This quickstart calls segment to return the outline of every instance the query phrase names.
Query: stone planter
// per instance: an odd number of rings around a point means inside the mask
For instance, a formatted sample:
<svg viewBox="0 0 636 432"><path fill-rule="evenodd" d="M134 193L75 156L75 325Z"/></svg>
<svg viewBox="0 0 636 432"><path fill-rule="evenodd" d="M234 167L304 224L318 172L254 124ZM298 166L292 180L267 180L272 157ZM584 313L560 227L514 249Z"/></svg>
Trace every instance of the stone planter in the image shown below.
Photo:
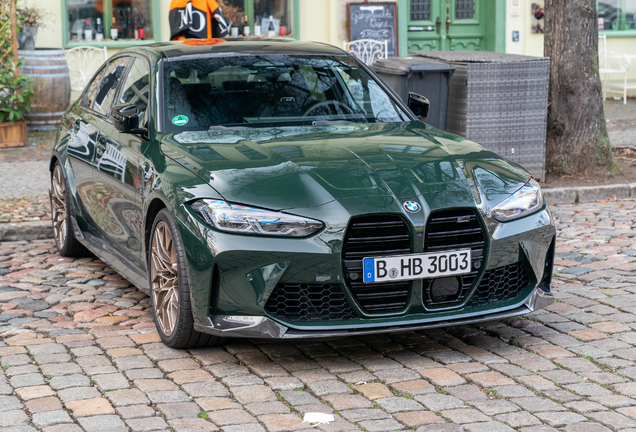
<svg viewBox="0 0 636 432"><path fill-rule="evenodd" d="M0 123L0 148L25 146L27 142L27 128L25 119L12 123L8 122Z"/></svg>

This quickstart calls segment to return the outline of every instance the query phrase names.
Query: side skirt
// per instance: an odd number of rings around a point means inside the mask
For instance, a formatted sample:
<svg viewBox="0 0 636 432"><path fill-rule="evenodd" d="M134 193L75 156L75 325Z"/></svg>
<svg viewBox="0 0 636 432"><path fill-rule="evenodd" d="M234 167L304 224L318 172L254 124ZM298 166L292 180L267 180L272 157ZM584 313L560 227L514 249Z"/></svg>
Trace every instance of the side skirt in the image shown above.
<svg viewBox="0 0 636 432"><path fill-rule="evenodd" d="M148 284L148 279L146 273L134 263L120 255L113 253L112 249L100 238L88 232L81 231L74 217L72 219L75 238L94 254L139 289L150 296L150 290Z"/></svg>

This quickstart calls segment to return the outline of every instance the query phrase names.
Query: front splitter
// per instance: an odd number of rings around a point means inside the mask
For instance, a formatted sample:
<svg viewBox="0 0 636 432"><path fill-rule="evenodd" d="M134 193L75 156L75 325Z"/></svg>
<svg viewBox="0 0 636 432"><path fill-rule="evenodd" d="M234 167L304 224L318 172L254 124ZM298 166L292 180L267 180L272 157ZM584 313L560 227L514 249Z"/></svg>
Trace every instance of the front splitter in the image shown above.
<svg viewBox="0 0 636 432"><path fill-rule="evenodd" d="M400 324L351 329L306 330L298 330L283 325L267 317L259 316L240 316L216 315L211 317L195 316L195 329L200 332L224 338L292 339L333 338L339 338L351 336L404 332L427 329L472 324L521 316L550 305L554 300L554 296L537 288L520 304L511 308L492 310L480 315L468 314L455 316L451 319L445 319L433 321Z"/></svg>

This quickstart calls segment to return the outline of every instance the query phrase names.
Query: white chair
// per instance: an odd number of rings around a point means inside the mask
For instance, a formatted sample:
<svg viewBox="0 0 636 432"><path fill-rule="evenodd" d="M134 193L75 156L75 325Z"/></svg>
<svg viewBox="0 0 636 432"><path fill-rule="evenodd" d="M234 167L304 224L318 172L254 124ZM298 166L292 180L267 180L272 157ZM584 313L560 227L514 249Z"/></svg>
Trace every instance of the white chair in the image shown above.
<svg viewBox="0 0 636 432"><path fill-rule="evenodd" d="M368 39L361 39L350 42L344 42L344 49L350 53L356 56L359 60L368 65L372 64L377 60L388 58L388 41L380 41Z"/></svg>
<svg viewBox="0 0 636 432"><path fill-rule="evenodd" d="M607 42L606 35L599 35L598 51L599 67L599 74L602 78L603 92L603 99L606 99L608 92L622 94L624 104L626 104L627 90L636 88L636 84L628 84L627 79L628 73L631 63L629 57L625 54L617 54L607 50ZM612 76L617 75L622 76L622 82L612 82Z"/></svg>
<svg viewBox="0 0 636 432"><path fill-rule="evenodd" d="M97 169L109 173L113 174L114 177L124 182L125 180L125 174L127 159L127 157L111 144L108 144L106 150L97 165Z"/></svg>
<svg viewBox="0 0 636 432"><path fill-rule="evenodd" d="M65 52L71 79L71 90L79 92L83 91L86 85L98 67L108 59L107 47L100 48L85 46L71 48Z"/></svg>

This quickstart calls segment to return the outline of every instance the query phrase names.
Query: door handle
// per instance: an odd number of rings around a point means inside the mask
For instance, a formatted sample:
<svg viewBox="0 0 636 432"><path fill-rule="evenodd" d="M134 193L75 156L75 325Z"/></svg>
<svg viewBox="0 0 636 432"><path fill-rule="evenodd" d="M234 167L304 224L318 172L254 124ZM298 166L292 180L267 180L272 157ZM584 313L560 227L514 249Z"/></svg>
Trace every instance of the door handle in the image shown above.
<svg viewBox="0 0 636 432"><path fill-rule="evenodd" d="M441 21L440 17L438 16L436 20L436 25L435 23L436 29L437 34L439 34L440 33Z"/></svg>
<svg viewBox="0 0 636 432"><path fill-rule="evenodd" d="M446 34L449 34L450 26L451 22L450 17L447 17L446 22Z"/></svg>

